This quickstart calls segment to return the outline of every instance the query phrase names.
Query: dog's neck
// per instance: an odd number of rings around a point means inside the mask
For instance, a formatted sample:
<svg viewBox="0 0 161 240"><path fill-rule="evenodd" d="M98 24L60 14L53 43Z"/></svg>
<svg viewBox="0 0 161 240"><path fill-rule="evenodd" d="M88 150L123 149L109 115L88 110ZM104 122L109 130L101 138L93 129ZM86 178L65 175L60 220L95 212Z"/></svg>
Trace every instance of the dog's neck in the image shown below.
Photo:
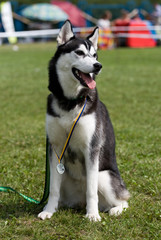
<svg viewBox="0 0 161 240"><path fill-rule="evenodd" d="M84 101L87 96L87 100L90 100L90 95L87 90L82 91L84 90L82 90L78 95L78 96L74 98L73 97L69 98L71 97L67 97L63 95L61 97L59 96L60 97L55 96L55 94L53 95L57 98L59 106L63 109L69 111L72 109L73 109L77 106L80 105L80 108L84 103Z"/></svg>

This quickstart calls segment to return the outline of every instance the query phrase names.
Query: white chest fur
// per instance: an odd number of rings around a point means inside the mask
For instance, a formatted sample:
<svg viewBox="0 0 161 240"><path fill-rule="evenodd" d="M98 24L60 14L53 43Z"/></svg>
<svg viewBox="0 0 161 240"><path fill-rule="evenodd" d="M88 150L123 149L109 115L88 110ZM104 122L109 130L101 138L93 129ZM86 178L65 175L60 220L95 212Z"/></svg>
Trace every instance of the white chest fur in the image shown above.
<svg viewBox="0 0 161 240"><path fill-rule="evenodd" d="M65 159L65 166L71 177L78 180L82 179L83 176L85 176L85 163L84 159L89 156L90 152L90 145L93 135L95 131L95 126L96 122L95 119L95 115L93 112L92 114L86 115L81 117L78 122L71 137L69 145L65 155L64 156L63 163ZM73 118L74 113L70 112L68 112L63 116L59 118L57 117L51 117L53 116L47 114L46 123L46 128L50 143L53 145L57 152L60 157L61 153L72 125L75 118ZM71 150L71 155L70 153Z"/></svg>
<svg viewBox="0 0 161 240"><path fill-rule="evenodd" d="M64 145L76 115L71 111L60 117L52 117L53 116L47 114L46 121L46 128L49 139L52 144L60 149L62 149ZM95 115L93 112L92 114L86 115L81 117L74 130L73 134L71 138L70 145L74 151L78 149L82 151L80 152L85 152L86 147L88 148L95 130L96 121L95 119Z"/></svg>

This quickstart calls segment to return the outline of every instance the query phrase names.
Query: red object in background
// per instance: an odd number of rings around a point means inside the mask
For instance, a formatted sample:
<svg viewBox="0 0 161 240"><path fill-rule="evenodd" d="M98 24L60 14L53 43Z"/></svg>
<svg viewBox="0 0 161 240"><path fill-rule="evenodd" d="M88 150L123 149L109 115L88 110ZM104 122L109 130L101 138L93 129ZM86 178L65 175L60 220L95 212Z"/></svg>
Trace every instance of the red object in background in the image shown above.
<svg viewBox="0 0 161 240"><path fill-rule="evenodd" d="M69 2L65 1L54 0L50 2L52 3L50 4L53 4L59 7L67 13L72 24L73 25L76 27L84 27L86 26L86 22L84 17L82 16L81 11L81 10L74 5Z"/></svg>
<svg viewBox="0 0 161 240"><path fill-rule="evenodd" d="M133 37L129 37L127 40L127 46L135 48L150 47L155 47L156 45L156 41L154 39L150 38L141 38ZM129 27L144 27L145 30L129 30L128 33L131 34L146 34L150 36L152 36L151 32L149 31L147 26L145 22L139 19L134 19L136 20L131 20L129 24Z"/></svg>

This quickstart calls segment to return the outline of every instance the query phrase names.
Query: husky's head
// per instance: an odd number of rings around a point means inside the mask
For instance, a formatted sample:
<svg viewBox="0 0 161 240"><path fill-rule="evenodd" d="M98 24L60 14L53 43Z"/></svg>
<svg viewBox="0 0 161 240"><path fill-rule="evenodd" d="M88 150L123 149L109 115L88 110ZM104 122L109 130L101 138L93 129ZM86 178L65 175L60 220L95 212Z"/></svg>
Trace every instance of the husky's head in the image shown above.
<svg viewBox="0 0 161 240"><path fill-rule="evenodd" d="M81 39L76 37L73 32L70 21L67 20L61 28L57 38L58 48L54 58L55 65L56 69L56 73L63 92L66 97L76 97L83 88L89 89L93 89L96 87L96 83L94 79L95 74L99 73L102 67L102 66L97 60L97 55L96 50L97 52L98 32L98 27L96 27L90 35L85 39ZM50 83L49 88L50 90Z"/></svg>

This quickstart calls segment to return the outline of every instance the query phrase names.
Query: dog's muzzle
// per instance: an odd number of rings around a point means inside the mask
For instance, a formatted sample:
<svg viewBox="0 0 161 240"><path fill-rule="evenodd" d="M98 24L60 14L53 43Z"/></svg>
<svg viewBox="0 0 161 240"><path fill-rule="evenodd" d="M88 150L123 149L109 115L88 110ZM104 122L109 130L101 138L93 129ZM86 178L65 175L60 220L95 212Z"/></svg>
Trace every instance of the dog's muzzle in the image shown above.
<svg viewBox="0 0 161 240"><path fill-rule="evenodd" d="M91 89L94 89L96 86L96 82L95 82L93 74L97 75L100 71L102 67L102 65L98 62L97 62L93 64L93 69L91 73L85 73L76 68L72 68L72 71L76 79L77 78L79 80L82 85Z"/></svg>

